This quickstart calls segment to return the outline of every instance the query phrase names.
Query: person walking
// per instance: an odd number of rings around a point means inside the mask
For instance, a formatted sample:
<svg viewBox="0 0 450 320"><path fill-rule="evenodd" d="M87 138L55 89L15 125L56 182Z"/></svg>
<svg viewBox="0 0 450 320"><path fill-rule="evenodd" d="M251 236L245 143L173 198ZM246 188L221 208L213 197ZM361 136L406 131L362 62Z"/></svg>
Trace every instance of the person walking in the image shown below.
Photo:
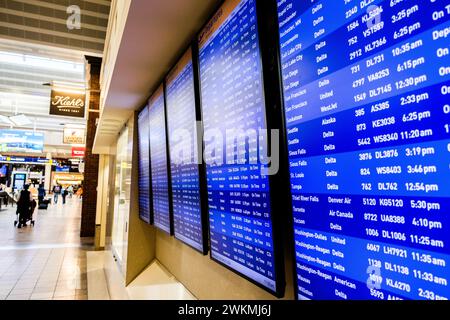
<svg viewBox="0 0 450 320"><path fill-rule="evenodd" d="M83 195L83 188L84 187L80 186L77 191L77 193L76 193L79 198L82 199Z"/></svg>
<svg viewBox="0 0 450 320"><path fill-rule="evenodd" d="M25 185L23 190L20 193L17 203L17 209L16 213L18 216L18 227L19 229L26 225L27 222L30 218L31 213L32 215L31 207L33 199L30 191L29 190L29 185Z"/></svg>
<svg viewBox="0 0 450 320"><path fill-rule="evenodd" d="M68 194L68 191L64 186L61 191L62 201L63 201L63 205L66 204L66 198Z"/></svg>
<svg viewBox="0 0 450 320"><path fill-rule="evenodd" d="M59 184L54 186L53 191L54 203L57 204L58 202L59 195L61 194L61 187Z"/></svg>
<svg viewBox="0 0 450 320"><path fill-rule="evenodd" d="M43 184L41 184L38 189L38 205L41 205L43 202L46 195L46 192Z"/></svg>
<svg viewBox="0 0 450 320"><path fill-rule="evenodd" d="M74 189L72 185L70 185L67 190L69 195L69 198L72 198L74 193Z"/></svg>

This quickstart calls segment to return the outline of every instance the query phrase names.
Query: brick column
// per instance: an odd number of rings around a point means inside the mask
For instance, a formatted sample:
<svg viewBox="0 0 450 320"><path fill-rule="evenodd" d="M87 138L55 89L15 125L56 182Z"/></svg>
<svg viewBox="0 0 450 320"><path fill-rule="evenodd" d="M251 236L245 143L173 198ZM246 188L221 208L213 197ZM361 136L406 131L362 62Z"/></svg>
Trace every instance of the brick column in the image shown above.
<svg viewBox="0 0 450 320"><path fill-rule="evenodd" d="M101 58L86 56L87 66L87 74L90 91L89 98L88 111L86 147L83 198L82 211L81 228L80 237L95 237L95 228L97 197L98 174L99 166L99 155L92 155L92 150L96 133L97 121L99 117L100 91L100 75L102 59Z"/></svg>

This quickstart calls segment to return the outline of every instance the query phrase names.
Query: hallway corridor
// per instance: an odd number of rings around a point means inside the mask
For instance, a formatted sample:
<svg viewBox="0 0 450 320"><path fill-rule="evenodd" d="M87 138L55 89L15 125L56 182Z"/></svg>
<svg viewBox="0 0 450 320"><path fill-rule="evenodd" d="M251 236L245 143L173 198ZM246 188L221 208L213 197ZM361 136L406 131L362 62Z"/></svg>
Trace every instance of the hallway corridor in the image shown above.
<svg viewBox="0 0 450 320"><path fill-rule="evenodd" d="M61 201L56 205L50 205L48 211L36 209L34 217L36 221L35 228L30 227L19 229L12 227L15 219L15 208L9 206L0 211L0 300L87 300L86 251L91 249L91 243L84 243L79 236L81 213L81 200L74 198L68 199L66 204L62 205Z"/></svg>

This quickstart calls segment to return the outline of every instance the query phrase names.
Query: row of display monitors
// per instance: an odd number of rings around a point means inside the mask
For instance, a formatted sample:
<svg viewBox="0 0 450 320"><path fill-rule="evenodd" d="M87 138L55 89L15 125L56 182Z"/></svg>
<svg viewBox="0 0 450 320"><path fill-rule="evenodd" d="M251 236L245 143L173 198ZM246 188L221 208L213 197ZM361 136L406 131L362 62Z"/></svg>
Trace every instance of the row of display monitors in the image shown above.
<svg viewBox="0 0 450 320"><path fill-rule="evenodd" d="M143 220L170 234L197 250L206 254L210 250L211 258L277 295L281 294L284 283L276 280L283 276L283 271L276 273L269 176L264 173L264 166L258 161L241 162L242 148L237 147L238 138L231 143L226 138L227 129L251 130L258 131L266 127L266 118L256 14L256 1L226 1L210 23L205 27L194 50L190 48L166 77L164 83L153 93L147 105L138 115L139 145L139 157L140 215ZM244 153L248 156L250 143L244 140ZM219 141L214 134L218 132L223 139ZM226 57L232 55L235 59L226 61Z"/></svg>
<svg viewBox="0 0 450 320"><path fill-rule="evenodd" d="M211 258L279 297L284 293L283 243L279 233L290 233L294 241L295 291L297 299L416 299L441 300L450 298L450 220L447 213L450 209L450 41L450 8L447 1L357 0L336 1L282 0L265 2L254 0L227 0L202 31L197 40L198 53L189 49L139 115L140 212L142 218L203 253L210 249ZM283 120L282 144L287 150L285 166L291 178L275 184L262 157L263 139L251 136L243 141L227 139L225 133L231 129L255 133L269 128L267 98L272 93L265 90L265 52L259 31L262 24L269 23L271 15L278 18L277 38L279 67L278 74L281 80L280 116ZM283 216L273 192L290 192L290 225L281 225Z"/></svg>

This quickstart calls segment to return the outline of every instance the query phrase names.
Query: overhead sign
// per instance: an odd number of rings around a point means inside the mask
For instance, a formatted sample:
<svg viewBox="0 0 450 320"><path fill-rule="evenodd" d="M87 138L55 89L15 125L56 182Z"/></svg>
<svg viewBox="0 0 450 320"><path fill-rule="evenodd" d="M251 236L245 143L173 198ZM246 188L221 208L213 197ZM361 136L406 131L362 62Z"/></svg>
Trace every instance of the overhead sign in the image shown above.
<svg viewBox="0 0 450 320"><path fill-rule="evenodd" d="M75 158L84 158L85 156L86 150L85 148L77 147L73 147L72 150L72 157Z"/></svg>
<svg viewBox="0 0 450 320"><path fill-rule="evenodd" d="M53 166L57 166L59 165L58 161L57 161L50 159L39 158L23 157L18 157L0 156L0 163L25 164L39 164L44 165L49 164Z"/></svg>
<svg viewBox="0 0 450 320"><path fill-rule="evenodd" d="M70 166L59 166L56 168L56 172L64 172L69 173L70 171Z"/></svg>
<svg viewBox="0 0 450 320"><path fill-rule="evenodd" d="M64 129L63 142L65 144L72 144L81 145L85 144L85 129L80 129L66 128Z"/></svg>
<svg viewBox="0 0 450 320"><path fill-rule="evenodd" d="M54 183L58 183L64 185L79 185L83 183L84 179L84 178L83 174L78 173L58 172L53 172L52 175L52 180Z"/></svg>
<svg viewBox="0 0 450 320"><path fill-rule="evenodd" d="M44 134L31 131L13 130L0 130L0 152L11 153L42 153L44 145Z"/></svg>
<svg viewBox="0 0 450 320"><path fill-rule="evenodd" d="M52 90L51 95L50 110L50 114L54 115L70 117L84 118L85 116L86 94L83 92L76 93L76 91L72 92L66 92L56 90Z"/></svg>

